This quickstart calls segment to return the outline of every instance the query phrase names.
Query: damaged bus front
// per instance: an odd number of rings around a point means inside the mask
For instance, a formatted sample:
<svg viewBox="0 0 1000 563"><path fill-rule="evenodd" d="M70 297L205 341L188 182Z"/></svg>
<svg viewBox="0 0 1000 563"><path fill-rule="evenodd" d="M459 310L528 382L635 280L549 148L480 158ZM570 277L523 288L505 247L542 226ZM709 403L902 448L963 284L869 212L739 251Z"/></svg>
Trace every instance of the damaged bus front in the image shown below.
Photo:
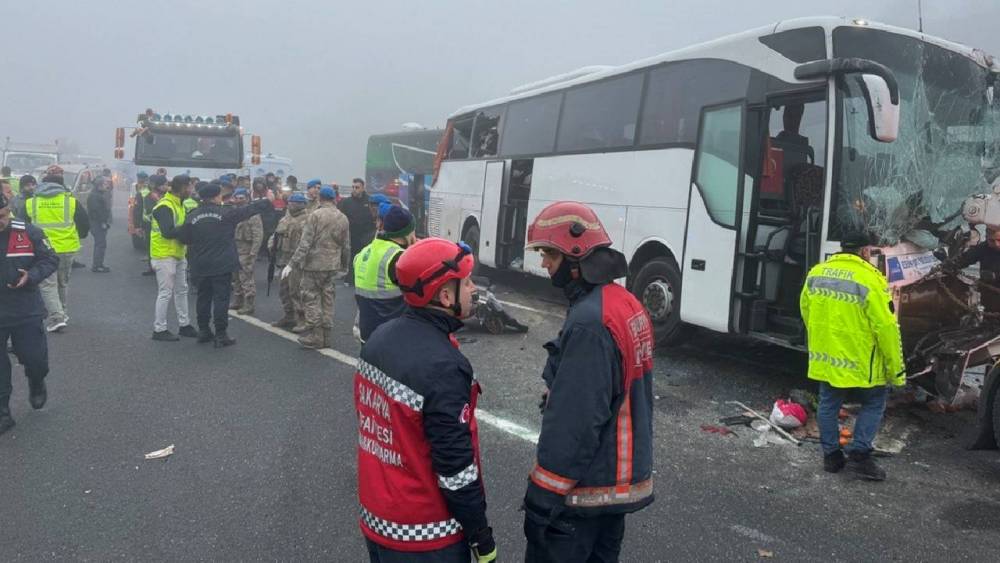
<svg viewBox="0 0 1000 563"><path fill-rule="evenodd" d="M925 38L920 39L862 26L840 27L832 32L834 57L872 60L890 69L898 85L901 108L896 141L880 143L869 134L872 124L865 106L865 83L843 77L836 79L836 128L828 240L836 241L848 226L865 226L878 245L870 249L870 258L888 277L903 335L909 377L947 404L979 404L979 431L975 445L986 448L999 440L1000 426L992 423L1000 414L1000 379L993 370L1000 353L1000 308L990 307L992 294L1000 295L991 273L966 270L965 253L985 239L988 227L1000 228L1000 104L994 95L998 68L991 57L979 51Z"/></svg>

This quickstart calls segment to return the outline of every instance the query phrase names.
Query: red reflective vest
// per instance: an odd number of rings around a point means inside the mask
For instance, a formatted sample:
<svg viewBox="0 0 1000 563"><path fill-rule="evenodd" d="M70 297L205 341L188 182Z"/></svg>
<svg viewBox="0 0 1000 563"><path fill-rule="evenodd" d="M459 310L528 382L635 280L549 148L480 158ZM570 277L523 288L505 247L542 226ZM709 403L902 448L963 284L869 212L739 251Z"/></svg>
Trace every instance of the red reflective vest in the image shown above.
<svg viewBox="0 0 1000 563"><path fill-rule="evenodd" d="M391 377L363 359L359 359L358 370L355 375L355 401L358 417L358 473L361 510L360 526L365 536L378 544L394 550L419 552L438 550L464 540L464 534L460 524L452 517L440 488L442 479L434 472L431 463L431 446L425 434L422 410L425 399L420 393ZM475 454L475 467L466 472L470 480L475 480L481 472L475 411L480 386L474 381L467 415ZM451 478L458 486L467 476L460 474Z"/></svg>

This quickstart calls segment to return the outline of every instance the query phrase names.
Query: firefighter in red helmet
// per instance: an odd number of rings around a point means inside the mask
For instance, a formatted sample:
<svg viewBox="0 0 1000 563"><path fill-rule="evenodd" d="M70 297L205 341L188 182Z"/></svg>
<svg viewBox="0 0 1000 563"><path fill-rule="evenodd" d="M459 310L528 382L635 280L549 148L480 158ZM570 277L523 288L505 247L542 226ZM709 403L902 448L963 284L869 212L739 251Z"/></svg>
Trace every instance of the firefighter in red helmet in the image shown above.
<svg viewBox="0 0 1000 563"><path fill-rule="evenodd" d="M652 367L653 337L651 321L641 304L615 280L627 276L626 257L611 248L612 242L593 209L576 202L556 202L543 209L528 228L528 248L538 250L555 286L562 288L570 303L564 326L558 337L545 345L549 355L542 375L547 388L542 405L542 423L535 466L531 472L525 500L526 562L618 561L624 533L625 514L637 511L653 502L652 471Z"/></svg>
<svg viewBox="0 0 1000 563"><path fill-rule="evenodd" d="M355 401L358 417L358 487L361 506L360 524L372 562L469 562L471 552L478 562L496 561L497 551L487 518L475 412L479 389L469 360L460 352L453 333L462 327L462 319L474 314L475 286L470 279L475 259L469 246L433 237L415 243L402 254L389 274L402 292L407 308L403 315L378 326L363 345L355 378Z"/></svg>

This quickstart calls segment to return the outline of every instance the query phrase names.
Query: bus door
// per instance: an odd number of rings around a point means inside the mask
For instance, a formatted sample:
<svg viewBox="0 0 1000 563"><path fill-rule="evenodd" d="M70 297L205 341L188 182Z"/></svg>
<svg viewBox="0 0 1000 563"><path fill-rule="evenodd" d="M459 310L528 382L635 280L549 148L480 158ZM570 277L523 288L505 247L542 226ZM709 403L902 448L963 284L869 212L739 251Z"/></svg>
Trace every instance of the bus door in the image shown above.
<svg viewBox="0 0 1000 563"><path fill-rule="evenodd" d="M502 194L504 190L505 160L487 162L485 167L482 205L480 218L481 222L481 230L479 244L479 260L484 264L491 267L500 266L497 240L498 232L498 219L501 207Z"/></svg>
<svg viewBox="0 0 1000 563"><path fill-rule="evenodd" d="M729 332L737 233L737 220L739 216L740 193L744 184L741 157L744 117L743 103L732 104L704 109L702 113L689 197L688 214L682 269L681 316L683 321L722 332Z"/></svg>
<svg viewBox="0 0 1000 563"><path fill-rule="evenodd" d="M534 161L533 159L512 160L502 196L499 215L499 225L497 245L497 267L524 270L524 250L526 238L528 210Z"/></svg>
<svg viewBox="0 0 1000 563"><path fill-rule="evenodd" d="M760 145L752 158L757 166L750 196L747 232L742 255L747 260L740 279L741 314L740 331L755 333L797 345L805 343L799 308L799 296L807 271L820 260L821 231L824 203L827 111L824 90L771 97L766 106L751 111L758 116L759 130L751 141Z"/></svg>

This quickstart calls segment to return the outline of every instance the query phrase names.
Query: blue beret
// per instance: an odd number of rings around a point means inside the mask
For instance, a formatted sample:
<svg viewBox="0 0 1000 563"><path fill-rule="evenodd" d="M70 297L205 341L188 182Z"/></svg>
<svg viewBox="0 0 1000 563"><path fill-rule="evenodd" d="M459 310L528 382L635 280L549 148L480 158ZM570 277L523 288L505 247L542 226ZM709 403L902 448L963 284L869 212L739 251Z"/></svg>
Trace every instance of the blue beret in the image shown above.
<svg viewBox="0 0 1000 563"><path fill-rule="evenodd" d="M322 184L321 180L319 179L310 179L307 184L307 188L310 188L314 186L318 186Z"/></svg>
<svg viewBox="0 0 1000 563"><path fill-rule="evenodd" d="M249 191L245 188L237 188L233 193L233 197L244 197L249 198Z"/></svg>
<svg viewBox="0 0 1000 563"><path fill-rule="evenodd" d="M332 200L336 198L336 191L330 186L323 186L319 192L319 196L324 199Z"/></svg>
<svg viewBox="0 0 1000 563"><path fill-rule="evenodd" d="M137 173L137 178L144 179L149 177L148 173L144 172L145 171L141 171Z"/></svg>
<svg viewBox="0 0 1000 563"><path fill-rule="evenodd" d="M391 201L384 195L380 193L376 193L369 196L369 204L380 205L383 203L391 203Z"/></svg>
<svg viewBox="0 0 1000 563"><path fill-rule="evenodd" d="M288 197L288 202L293 203L307 203L307 199L305 195L301 192L294 192Z"/></svg>

